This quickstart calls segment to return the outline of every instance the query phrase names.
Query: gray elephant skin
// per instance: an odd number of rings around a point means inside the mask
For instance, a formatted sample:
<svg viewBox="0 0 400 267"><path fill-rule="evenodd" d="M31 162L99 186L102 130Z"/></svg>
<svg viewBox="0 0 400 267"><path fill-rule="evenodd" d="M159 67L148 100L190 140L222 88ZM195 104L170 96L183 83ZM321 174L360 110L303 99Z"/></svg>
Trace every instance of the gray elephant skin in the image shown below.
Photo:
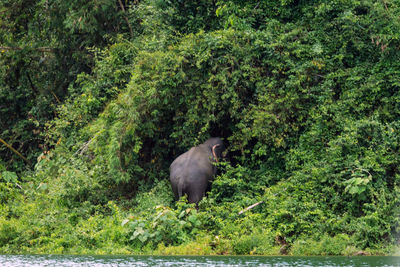
<svg viewBox="0 0 400 267"><path fill-rule="evenodd" d="M217 169L214 163L219 161L222 157L225 147L221 139L217 137L209 139L204 143L192 148L188 151L182 154L175 159L170 166L170 180L173 192L174 192L175 198L177 200L186 194L189 203L198 203L209 189L216 173Z"/></svg>

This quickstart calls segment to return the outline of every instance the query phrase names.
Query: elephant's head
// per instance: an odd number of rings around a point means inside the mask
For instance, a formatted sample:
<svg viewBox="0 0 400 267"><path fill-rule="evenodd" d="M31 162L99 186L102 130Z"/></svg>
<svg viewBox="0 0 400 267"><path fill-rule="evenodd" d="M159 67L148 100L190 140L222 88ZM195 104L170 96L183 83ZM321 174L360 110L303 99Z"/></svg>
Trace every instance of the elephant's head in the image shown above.
<svg viewBox="0 0 400 267"><path fill-rule="evenodd" d="M215 161L217 162L223 157L223 153L225 150L226 149L223 142L222 141L219 137L214 137L209 139L203 144L206 145L211 151Z"/></svg>

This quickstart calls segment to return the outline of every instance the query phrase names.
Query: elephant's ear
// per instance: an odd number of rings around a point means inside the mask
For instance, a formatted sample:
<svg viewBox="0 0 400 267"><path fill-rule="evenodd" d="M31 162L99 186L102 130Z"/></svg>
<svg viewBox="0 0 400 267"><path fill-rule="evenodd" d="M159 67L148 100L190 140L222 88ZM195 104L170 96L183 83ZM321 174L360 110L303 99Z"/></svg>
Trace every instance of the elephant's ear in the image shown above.
<svg viewBox="0 0 400 267"><path fill-rule="evenodd" d="M212 149L212 154L216 162L218 163L218 158L215 152L215 149L221 145L219 144L217 144L213 146Z"/></svg>

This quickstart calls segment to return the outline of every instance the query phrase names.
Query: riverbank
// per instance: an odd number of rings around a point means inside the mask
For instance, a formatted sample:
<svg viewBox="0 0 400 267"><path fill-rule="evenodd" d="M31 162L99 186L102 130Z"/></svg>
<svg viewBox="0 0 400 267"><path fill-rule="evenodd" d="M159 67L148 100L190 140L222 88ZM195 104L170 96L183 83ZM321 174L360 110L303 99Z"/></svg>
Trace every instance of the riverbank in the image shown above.
<svg viewBox="0 0 400 267"><path fill-rule="evenodd" d="M226 234L227 229L222 229L218 232L208 230L205 226L204 218L208 217L208 212L194 209L192 205L181 203L175 210L165 206L160 206L144 213L133 213L121 210L115 203L109 202L103 209L107 209L109 214L105 215L97 211L94 215L78 214L78 210L51 210L42 208L45 203L20 203L18 210L12 211L19 214L18 218L0 217L0 254L59 254L82 255L192 255L196 256L217 255L244 255L277 256L285 255L298 256L321 256L338 255L347 256L400 255L400 247L386 246L362 249L356 246L355 238L342 233L332 237L327 235L299 238L289 243L285 241L271 229L259 227L244 235L238 235L234 232ZM243 218L231 222L226 227L232 230L236 227L243 227ZM80 207L81 212L88 211L84 207ZM146 228L145 221L150 227ZM236 222L242 224L234 226ZM45 199L44 195L41 201Z"/></svg>

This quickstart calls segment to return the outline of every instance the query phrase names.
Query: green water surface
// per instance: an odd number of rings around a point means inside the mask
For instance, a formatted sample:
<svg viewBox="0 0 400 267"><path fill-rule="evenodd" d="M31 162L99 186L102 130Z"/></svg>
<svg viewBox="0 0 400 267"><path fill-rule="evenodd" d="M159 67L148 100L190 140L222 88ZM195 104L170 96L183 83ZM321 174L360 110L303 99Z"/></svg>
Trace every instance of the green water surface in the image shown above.
<svg viewBox="0 0 400 267"><path fill-rule="evenodd" d="M0 266L183 266L279 266L400 266L400 257L389 256L343 257L292 257L288 256L274 257L246 256L90 256L68 255L0 255Z"/></svg>

